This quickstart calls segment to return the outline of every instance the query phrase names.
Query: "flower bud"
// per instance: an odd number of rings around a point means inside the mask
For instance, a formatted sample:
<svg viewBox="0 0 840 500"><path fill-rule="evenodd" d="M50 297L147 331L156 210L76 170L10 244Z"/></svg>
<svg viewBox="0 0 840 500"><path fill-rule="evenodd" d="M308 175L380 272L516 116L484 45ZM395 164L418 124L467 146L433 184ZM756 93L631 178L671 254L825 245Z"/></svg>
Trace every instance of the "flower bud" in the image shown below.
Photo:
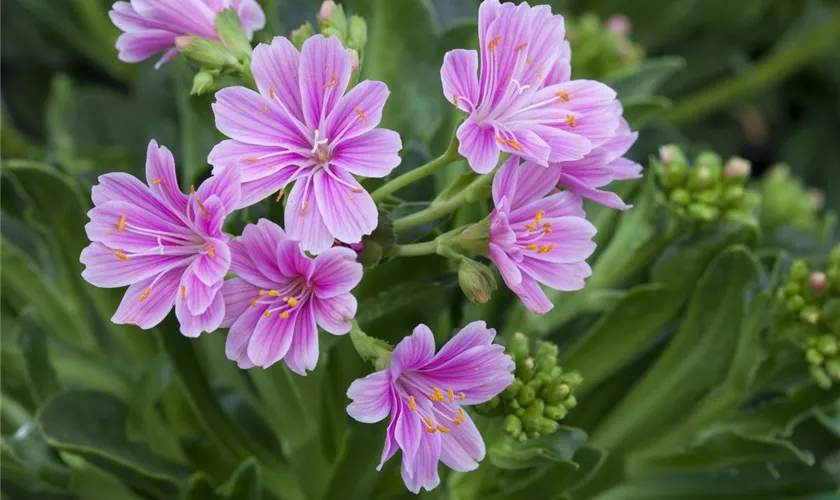
<svg viewBox="0 0 840 500"><path fill-rule="evenodd" d="M790 274L791 281L803 283L805 282L809 275L809 270L807 264L802 260L797 260L792 263Z"/></svg>
<svg viewBox="0 0 840 500"><path fill-rule="evenodd" d="M688 212L695 218L705 222L710 222L716 219L720 214L720 210L716 207L710 205L698 203L693 203L688 206Z"/></svg>
<svg viewBox="0 0 840 500"><path fill-rule="evenodd" d="M739 182L745 179L750 175L751 165L749 161L739 157L732 157L727 163L724 169L723 174L724 179L730 181Z"/></svg>
<svg viewBox="0 0 840 500"><path fill-rule="evenodd" d="M832 379L836 380L840 380L840 359L835 358L828 360L825 364L825 369L828 374Z"/></svg>
<svg viewBox="0 0 840 500"><path fill-rule="evenodd" d="M291 32L291 41L295 47L300 51L304 42L315 34L313 26L308 22L304 24Z"/></svg>
<svg viewBox="0 0 840 500"><path fill-rule="evenodd" d="M821 353L827 356L834 356L838 351L838 347L837 342L832 335L822 335L817 341L817 347Z"/></svg>
<svg viewBox="0 0 840 500"><path fill-rule="evenodd" d="M686 164L687 162L686 158L678 146L673 144L660 146L659 151L659 157L664 164L669 166L673 163L677 163Z"/></svg>
<svg viewBox="0 0 840 500"><path fill-rule="evenodd" d="M744 196L745 190L742 185L734 185L726 188L723 192L723 200L728 204L734 204L740 200Z"/></svg>
<svg viewBox="0 0 840 500"><path fill-rule="evenodd" d="M520 332L517 332L512 335L510 340L508 341L506 351L513 357L515 361L524 360L530 353L530 341L526 335Z"/></svg>
<svg viewBox="0 0 840 500"><path fill-rule="evenodd" d="M520 391L518 395L517 400L522 407L527 407L535 401L536 397L536 392L532 386L526 384Z"/></svg>
<svg viewBox="0 0 840 500"><path fill-rule="evenodd" d="M513 381L502 393L503 398L506 399L511 400L517 397L519 392L523 387L524 385L522 381L518 379L514 379Z"/></svg>
<svg viewBox="0 0 840 500"><path fill-rule="evenodd" d="M215 22L216 30L219 38L223 45L229 49L231 53L241 61L247 60L252 52L252 48L249 40L243 29L237 12L230 7L217 14Z"/></svg>
<svg viewBox="0 0 840 500"><path fill-rule="evenodd" d="M360 62L359 60L359 56L358 52L354 49L349 49L349 47L346 51L350 57L351 65L351 71L356 73L359 69Z"/></svg>
<svg viewBox="0 0 840 500"><path fill-rule="evenodd" d="M519 417L511 414L505 417L503 426L505 433L512 437L517 438L521 434L523 430L523 426L522 422Z"/></svg>
<svg viewBox="0 0 840 500"><path fill-rule="evenodd" d="M179 51L189 60L201 67L207 69L223 69L235 66L238 62L236 58L230 52L217 42L209 39L196 37L191 35L175 37L175 44Z"/></svg>
<svg viewBox="0 0 840 500"><path fill-rule="evenodd" d="M806 351L806 360L812 365L820 365L824 362L824 357L817 349L811 348Z"/></svg>
<svg viewBox="0 0 840 500"><path fill-rule="evenodd" d="M489 300L492 293L497 287L492 271L485 265L467 258L462 258L459 265L458 277L461 290L468 299L474 303L483 304Z"/></svg>
<svg viewBox="0 0 840 500"><path fill-rule="evenodd" d="M319 10L318 17L322 20L328 21L332 16L336 8L336 3L332 0L325 0L322 4Z"/></svg>
<svg viewBox="0 0 840 500"><path fill-rule="evenodd" d="M576 397L572 395L573 396L569 396L564 402L563 405L568 409L572 409L577 406L577 401Z"/></svg>
<svg viewBox="0 0 840 500"><path fill-rule="evenodd" d="M801 310L799 314L799 318L806 323L814 325L819 321L819 308L814 305L807 305Z"/></svg>
<svg viewBox="0 0 840 500"><path fill-rule="evenodd" d="M568 409L562 405L554 405L546 406L545 411L545 417L558 421L563 419L568 413Z"/></svg>
<svg viewBox="0 0 840 500"><path fill-rule="evenodd" d="M613 14L605 20L605 28L611 33L618 36L625 37L629 35L631 31L631 22L627 17L621 14Z"/></svg>
<svg viewBox="0 0 840 500"><path fill-rule="evenodd" d="M801 289L800 285L792 281L785 285L783 289L785 296L792 297L800 294L802 290Z"/></svg>
<svg viewBox="0 0 840 500"><path fill-rule="evenodd" d="M817 212L821 211L825 205L825 193L821 190L817 188L808 188L806 191L810 199L811 203L812 211Z"/></svg>
<svg viewBox="0 0 840 500"><path fill-rule="evenodd" d="M821 272L812 272L809 278L811 289L815 294L819 295L825 290L827 282L827 277L825 273Z"/></svg>
<svg viewBox="0 0 840 500"><path fill-rule="evenodd" d="M348 21L348 29L347 46L348 46L362 53L367 41L367 25L365 20L361 16L353 15Z"/></svg>
<svg viewBox="0 0 840 500"><path fill-rule="evenodd" d="M489 217L470 226L459 234L458 241L463 248L476 254L486 257L488 255L490 226Z"/></svg>
<svg viewBox="0 0 840 500"><path fill-rule="evenodd" d="M214 72L202 68L195 76L193 80L193 85L191 91L191 95L202 95L212 90L215 79Z"/></svg>
<svg viewBox="0 0 840 500"><path fill-rule="evenodd" d="M670 199L673 203L682 206L687 206L691 200L691 196L687 190L678 188L671 192Z"/></svg>
<svg viewBox="0 0 840 500"><path fill-rule="evenodd" d="M811 366L810 373L812 377L821 388L826 389L830 388L832 384L831 378L828 375L825 370L818 366Z"/></svg>
<svg viewBox="0 0 840 500"><path fill-rule="evenodd" d="M805 307L805 299L801 296L796 296L789 298L786 302L786 309L791 313L797 313Z"/></svg>
<svg viewBox="0 0 840 500"><path fill-rule="evenodd" d="M533 377L536 371L536 364L533 358L528 357L520 363L517 363L516 376L524 382L530 381Z"/></svg>

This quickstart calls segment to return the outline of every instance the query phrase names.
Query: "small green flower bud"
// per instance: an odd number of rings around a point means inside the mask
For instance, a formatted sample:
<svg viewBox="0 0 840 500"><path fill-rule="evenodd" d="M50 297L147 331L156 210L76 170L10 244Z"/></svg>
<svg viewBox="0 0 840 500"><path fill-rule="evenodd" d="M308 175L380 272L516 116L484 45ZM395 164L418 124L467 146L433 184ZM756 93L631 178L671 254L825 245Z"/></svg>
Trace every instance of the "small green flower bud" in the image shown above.
<svg viewBox="0 0 840 500"><path fill-rule="evenodd" d="M673 163L679 163L686 164L687 160L685 156L677 145L672 144L659 147L659 156L661 160L665 165L669 165Z"/></svg>
<svg viewBox="0 0 840 500"><path fill-rule="evenodd" d="M678 188L671 192L670 197L671 202L677 205L683 206L687 206L691 200L691 195L686 189Z"/></svg>
<svg viewBox="0 0 840 500"><path fill-rule="evenodd" d="M801 283L805 282L809 275L809 270L807 264L802 260L795 260L792 264L790 273L790 277L791 281L795 281Z"/></svg>
<svg viewBox="0 0 840 500"><path fill-rule="evenodd" d="M821 189L811 187L806 190L810 203L812 212L816 213L820 211L824 208L825 204L825 194Z"/></svg>
<svg viewBox="0 0 840 500"><path fill-rule="evenodd" d="M577 401L576 397L572 395L573 396L569 396L563 403L563 407L564 406L568 409L572 409L577 406Z"/></svg>
<svg viewBox="0 0 840 500"><path fill-rule="evenodd" d="M788 299L786 303L786 309L791 313L797 313L805 307L805 302L803 296L795 296Z"/></svg>
<svg viewBox="0 0 840 500"><path fill-rule="evenodd" d="M545 407L545 403L541 400L535 400L526 408L525 413L522 418L523 427L529 432L537 430L537 423L542 417Z"/></svg>
<svg viewBox="0 0 840 500"><path fill-rule="evenodd" d="M812 272L809 278L811 289L815 294L820 295L825 290L827 282L827 277L825 273L821 272Z"/></svg>
<svg viewBox="0 0 840 500"><path fill-rule="evenodd" d="M175 44L179 51L189 60L193 62L202 68L211 69L224 69L237 65L238 61L232 54L219 43L209 39L196 37L191 35L184 35L175 38Z"/></svg>
<svg viewBox="0 0 840 500"><path fill-rule="evenodd" d="M539 417L536 421L533 426L535 431L540 435L546 435L550 434L554 432L558 429L560 425L554 420L549 418L543 417Z"/></svg>
<svg viewBox="0 0 840 500"><path fill-rule="evenodd" d="M568 410L565 406L561 405L551 405L545 407L545 416L556 421L562 420L568 414Z"/></svg>
<svg viewBox="0 0 840 500"><path fill-rule="evenodd" d="M535 401L536 397L536 392L534 388L526 384L520 391L517 399L522 407L527 407Z"/></svg>
<svg viewBox="0 0 840 500"><path fill-rule="evenodd" d="M202 69L195 76L193 80L193 85L191 91L191 95L202 95L212 90L215 79L215 76L213 71Z"/></svg>
<svg viewBox="0 0 840 500"><path fill-rule="evenodd" d="M751 165L749 161L739 157L732 157L727 163L724 169L723 174L724 180L730 183L739 183L749 177L751 169Z"/></svg>
<svg viewBox="0 0 840 500"><path fill-rule="evenodd" d="M291 40L294 46L300 51L304 42L315 34L313 26L308 22L304 24L291 32Z"/></svg>
<svg viewBox="0 0 840 500"><path fill-rule="evenodd" d="M522 421L517 416L513 415L507 415L504 420L503 426L505 433L512 437L518 437L522 433L523 429Z"/></svg>
<svg viewBox="0 0 840 500"><path fill-rule="evenodd" d="M228 8L217 14L215 24L218 36L223 45L229 49L231 53L241 61L248 59L253 51L249 40L243 29L237 12L233 8Z"/></svg>
<svg viewBox="0 0 840 500"><path fill-rule="evenodd" d="M818 366L811 366L810 371L812 377L821 388L826 389L830 388L832 384L831 378L828 375L825 370Z"/></svg>
<svg viewBox="0 0 840 500"><path fill-rule="evenodd" d="M571 393L571 389L569 385L561 382L553 384L544 388L541 395L549 404L555 404L560 403L566 399Z"/></svg>
<svg viewBox="0 0 840 500"><path fill-rule="evenodd" d="M562 381L569 385L572 390L577 389L583 383L583 378L579 372L575 370L575 371L568 372L562 376Z"/></svg>
<svg viewBox="0 0 840 500"><path fill-rule="evenodd" d="M832 379L836 380L840 380L840 359L836 358L833 358L825 362L825 369L828 374Z"/></svg>
<svg viewBox="0 0 840 500"><path fill-rule="evenodd" d="M516 373L516 377L520 379L524 382L527 382L531 380L536 372L536 365L534 359L529 357L524 360L520 363L517 363Z"/></svg>
<svg viewBox="0 0 840 500"><path fill-rule="evenodd" d="M783 289L785 296L790 297L800 295L802 291L800 285L792 281L786 284Z"/></svg>
<svg viewBox="0 0 840 500"><path fill-rule="evenodd" d="M715 220L720 214L720 210L716 207L710 205L698 203L692 203L688 208L689 214L698 219L705 222L710 222Z"/></svg>
<svg viewBox="0 0 840 500"><path fill-rule="evenodd" d="M753 209L757 207L761 204L762 200L761 194L756 191L747 189L749 190L745 190L744 196L740 199L739 208L745 210L749 210Z"/></svg>
<svg viewBox="0 0 840 500"><path fill-rule="evenodd" d="M525 413L525 409L518 406L517 406L517 407L514 411L514 415L521 418L524 414ZM514 401L514 403L517 403L518 404L518 402Z"/></svg>
<svg viewBox="0 0 840 500"><path fill-rule="evenodd" d="M350 17L348 24L348 35L347 46L362 53L367 41L367 26L365 20L359 16L355 15Z"/></svg>
<svg viewBox="0 0 840 500"><path fill-rule="evenodd" d="M485 265L465 257L460 260L458 276L459 284L462 291L467 298L474 303L479 304L484 304L489 300L492 293L497 287L492 271Z"/></svg>
<svg viewBox="0 0 840 500"><path fill-rule="evenodd" d="M819 308L814 305L808 305L800 311L799 316L800 320L812 325L816 324L819 320Z"/></svg>
<svg viewBox="0 0 840 500"><path fill-rule="evenodd" d="M512 383L501 393L502 397L506 400L511 400L517 397L518 393L522 389L523 385L522 381L518 379L514 379Z"/></svg>
<svg viewBox="0 0 840 500"><path fill-rule="evenodd" d="M535 355L539 357L544 356L550 356L556 358L558 356L559 352L557 345L551 342L542 342L536 347Z"/></svg>
<svg viewBox="0 0 840 500"><path fill-rule="evenodd" d="M823 335L817 340L817 345L821 353L827 356L834 356L838 351L838 346L836 341L834 337L830 335Z"/></svg>
<svg viewBox="0 0 840 500"><path fill-rule="evenodd" d="M517 332L512 335L510 340L507 344L506 351L518 360L523 360L528 357L530 350L530 341L526 335L520 332Z"/></svg>
<svg viewBox="0 0 840 500"><path fill-rule="evenodd" d="M711 206L715 206L719 203L722 196L719 186L713 186L694 193L693 195L694 201L702 204L706 204Z"/></svg>
<svg viewBox="0 0 840 500"><path fill-rule="evenodd" d="M483 220L470 226L461 233L458 238L459 244L465 249L479 255L488 256L490 224L488 217Z"/></svg>
<svg viewBox="0 0 840 500"><path fill-rule="evenodd" d="M688 187L694 189L700 189L706 187L713 181L712 172L708 167L702 166L704 167L696 167L691 170L688 181Z"/></svg>
<svg viewBox="0 0 840 500"><path fill-rule="evenodd" d="M811 348L806 351L806 359L810 364L815 365L821 365L824 361L823 355L819 353L815 348Z"/></svg>
<svg viewBox="0 0 840 500"><path fill-rule="evenodd" d="M521 409L521 405L519 403L517 399L514 399L510 401L509 400L508 405L511 409L516 410Z"/></svg>
<svg viewBox="0 0 840 500"><path fill-rule="evenodd" d="M538 371L532 380L525 385L531 387L534 391L538 393L543 386L547 385L550 381L550 377L547 373Z"/></svg>
<svg viewBox="0 0 840 500"><path fill-rule="evenodd" d="M734 185L726 188L723 192L723 199L726 203L730 204L734 204L738 202L744 196L745 192L743 186L738 185Z"/></svg>
<svg viewBox="0 0 840 500"><path fill-rule="evenodd" d="M684 182L688 171L688 167L686 163L680 162L675 162L668 165L665 172L666 185L669 187L678 187Z"/></svg>
<svg viewBox="0 0 840 500"><path fill-rule="evenodd" d="M329 21L333 15L336 9L337 5L333 0L325 0L322 4L319 10L318 16L320 20Z"/></svg>

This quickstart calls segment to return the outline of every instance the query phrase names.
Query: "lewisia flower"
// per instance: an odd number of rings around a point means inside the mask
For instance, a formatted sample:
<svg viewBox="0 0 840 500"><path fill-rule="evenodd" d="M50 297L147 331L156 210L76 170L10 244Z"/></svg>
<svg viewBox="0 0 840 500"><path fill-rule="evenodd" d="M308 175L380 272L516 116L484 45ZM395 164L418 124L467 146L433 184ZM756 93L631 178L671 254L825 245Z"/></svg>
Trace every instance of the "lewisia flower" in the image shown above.
<svg viewBox="0 0 840 500"><path fill-rule="evenodd" d="M489 257L497 266L507 286L517 294L530 311L541 314L548 312L553 306L537 282L558 290L571 291L583 288L585 278L591 275L591 269L585 261L595 249L595 243L591 240L597 229L585 219L581 198L567 191L548 195L555 189L560 173L560 169L546 169L529 162L520 163L520 158L511 157L500 169L493 181L493 197L495 208L490 216Z"/></svg>
<svg viewBox="0 0 840 500"><path fill-rule="evenodd" d="M191 35L218 40L215 25L215 18L218 13L228 8L234 9L239 17L244 31L250 40L255 31L262 29L265 24L265 15L256 0L133 0L115 2L109 14L113 23L124 32L117 40L116 47L119 51L119 60L130 63L139 62L161 52L166 52L155 66L157 67L177 56L178 50L175 46L175 38L184 35Z"/></svg>
<svg viewBox="0 0 840 500"><path fill-rule="evenodd" d="M260 93L241 87L226 88L216 94L217 102L213 104L217 129L232 139L223 141L211 151L208 162L218 167L234 162L241 171L243 195L240 208L256 203L296 181L285 206L285 226L290 237L300 241L304 250L317 254L332 246L334 239L347 243L357 243L377 226L377 210L372 198L353 176L384 177L400 163L401 140L396 132L377 128L389 90L383 82L363 81L345 95L351 73L351 59L337 38L317 35L306 40L300 53L286 38L276 37L270 45L261 44L254 51L251 67Z"/></svg>
<svg viewBox="0 0 840 500"><path fill-rule="evenodd" d="M183 194L178 187L173 157L169 150L152 140L148 147L146 167L147 185L125 172L102 175L91 193L95 207L88 213L90 220L85 229L92 243L83 250L80 260L86 267L81 276L95 286L110 288L130 285L111 321L120 324L132 324L147 329L159 324L174 306L183 334L191 337L217 329L224 316L224 304L220 291L231 262L227 236L222 231L223 220L238 204L240 195L238 172L231 168L221 170L188 195Z"/></svg>
<svg viewBox="0 0 840 500"><path fill-rule="evenodd" d="M402 450L402 476L408 489L417 494L422 487L429 491L439 484L438 461L457 471L475 470L485 454L485 446L478 430L462 406L483 403L500 393L513 381L512 371L515 365L502 346L493 344L495 329L488 329L482 320L467 325L436 354L433 333L424 325L420 325L397 345L392 354L389 367L353 382L346 393L352 402L347 408L348 414L358 421L366 423L378 422L390 414L391 418L379 467L396 453L397 447Z"/></svg>
<svg viewBox="0 0 840 500"><path fill-rule="evenodd" d="M507 152L543 166L551 162L578 160L611 137L618 124L615 114L604 112L604 106L614 101L616 92L601 83L584 80L554 84L545 80L550 75L568 75L568 59L563 59L565 29L562 16L552 15L549 6L531 7L527 4L500 3L496 0L485 0L479 10L479 38L481 53L481 72L477 78L479 54L475 51L459 49L447 52L441 71L444 94L453 105L470 115L458 129L459 153L466 158L473 170L479 173L488 173L495 167L501 152Z"/></svg>
<svg viewBox="0 0 840 500"><path fill-rule="evenodd" d="M356 262L356 252L346 247L334 247L312 259L302 251L298 242L288 238L281 227L262 218L256 225L248 225L241 236L230 242L232 258L231 270L237 277L226 281L222 290L227 310L222 326L230 327L226 345L227 358L238 362L240 368L259 366L266 368L283 359L291 370L301 375L315 368L319 354L317 325L333 335L347 334L351 327L350 321L355 315L358 302L350 292L362 279L362 265Z"/></svg>

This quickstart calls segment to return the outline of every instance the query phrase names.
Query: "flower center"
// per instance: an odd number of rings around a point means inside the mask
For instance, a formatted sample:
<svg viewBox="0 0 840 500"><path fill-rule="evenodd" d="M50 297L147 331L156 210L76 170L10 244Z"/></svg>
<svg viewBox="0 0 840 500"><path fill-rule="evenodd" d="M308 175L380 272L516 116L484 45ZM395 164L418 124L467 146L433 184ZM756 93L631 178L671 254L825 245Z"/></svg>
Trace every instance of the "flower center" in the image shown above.
<svg viewBox="0 0 840 500"><path fill-rule="evenodd" d="M328 144L328 138L324 137L320 138L320 131L316 129L314 135L313 143L311 153L313 158L317 163L319 165L326 165L331 158L331 153Z"/></svg>
<svg viewBox="0 0 840 500"><path fill-rule="evenodd" d="M465 392L459 392L450 387L444 390L438 387L424 388L415 380L410 377L400 377L401 386L404 391L403 396L407 395L407 400L410 411L421 420L426 431L431 434L436 432L449 433L452 425L459 426L464 422L465 417L462 409L456 403L466 398Z"/></svg>
<svg viewBox="0 0 840 500"><path fill-rule="evenodd" d="M291 312L309 297L311 290L304 278L299 277L279 289L260 290L257 297L251 300L251 306L256 307L260 304L268 304L269 306L263 314L268 318L275 315L281 319L285 319L289 318Z"/></svg>

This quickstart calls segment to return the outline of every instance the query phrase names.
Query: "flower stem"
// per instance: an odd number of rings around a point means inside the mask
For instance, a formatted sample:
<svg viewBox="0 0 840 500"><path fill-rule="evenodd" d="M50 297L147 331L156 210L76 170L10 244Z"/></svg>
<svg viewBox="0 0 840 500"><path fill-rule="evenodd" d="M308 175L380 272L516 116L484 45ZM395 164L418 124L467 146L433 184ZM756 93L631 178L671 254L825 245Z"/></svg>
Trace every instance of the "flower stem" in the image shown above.
<svg viewBox="0 0 840 500"><path fill-rule="evenodd" d="M679 103L663 115L663 119L675 123L681 123L696 120L700 117L726 105L786 77L821 54L840 37L840 8L837 8L834 14L829 20L806 36L766 57L747 72L733 77L711 88L702 90Z"/></svg>
<svg viewBox="0 0 840 500"><path fill-rule="evenodd" d="M438 243L435 239L427 242L403 245L395 245L391 250L390 255L396 257L400 257L419 256L435 254L437 253Z"/></svg>
<svg viewBox="0 0 840 500"><path fill-rule="evenodd" d="M464 204L480 200L490 195L490 186L497 170L494 171L488 174L480 176L455 196L439 203L435 203L423 210L398 219L394 221L394 231L401 231L438 219L454 211Z"/></svg>
<svg viewBox="0 0 840 500"><path fill-rule="evenodd" d="M447 150L439 157L421 166L391 180L371 193L374 202L380 202L385 197L416 181L428 176L449 164L461 159L458 149L458 143L457 139L454 135Z"/></svg>

